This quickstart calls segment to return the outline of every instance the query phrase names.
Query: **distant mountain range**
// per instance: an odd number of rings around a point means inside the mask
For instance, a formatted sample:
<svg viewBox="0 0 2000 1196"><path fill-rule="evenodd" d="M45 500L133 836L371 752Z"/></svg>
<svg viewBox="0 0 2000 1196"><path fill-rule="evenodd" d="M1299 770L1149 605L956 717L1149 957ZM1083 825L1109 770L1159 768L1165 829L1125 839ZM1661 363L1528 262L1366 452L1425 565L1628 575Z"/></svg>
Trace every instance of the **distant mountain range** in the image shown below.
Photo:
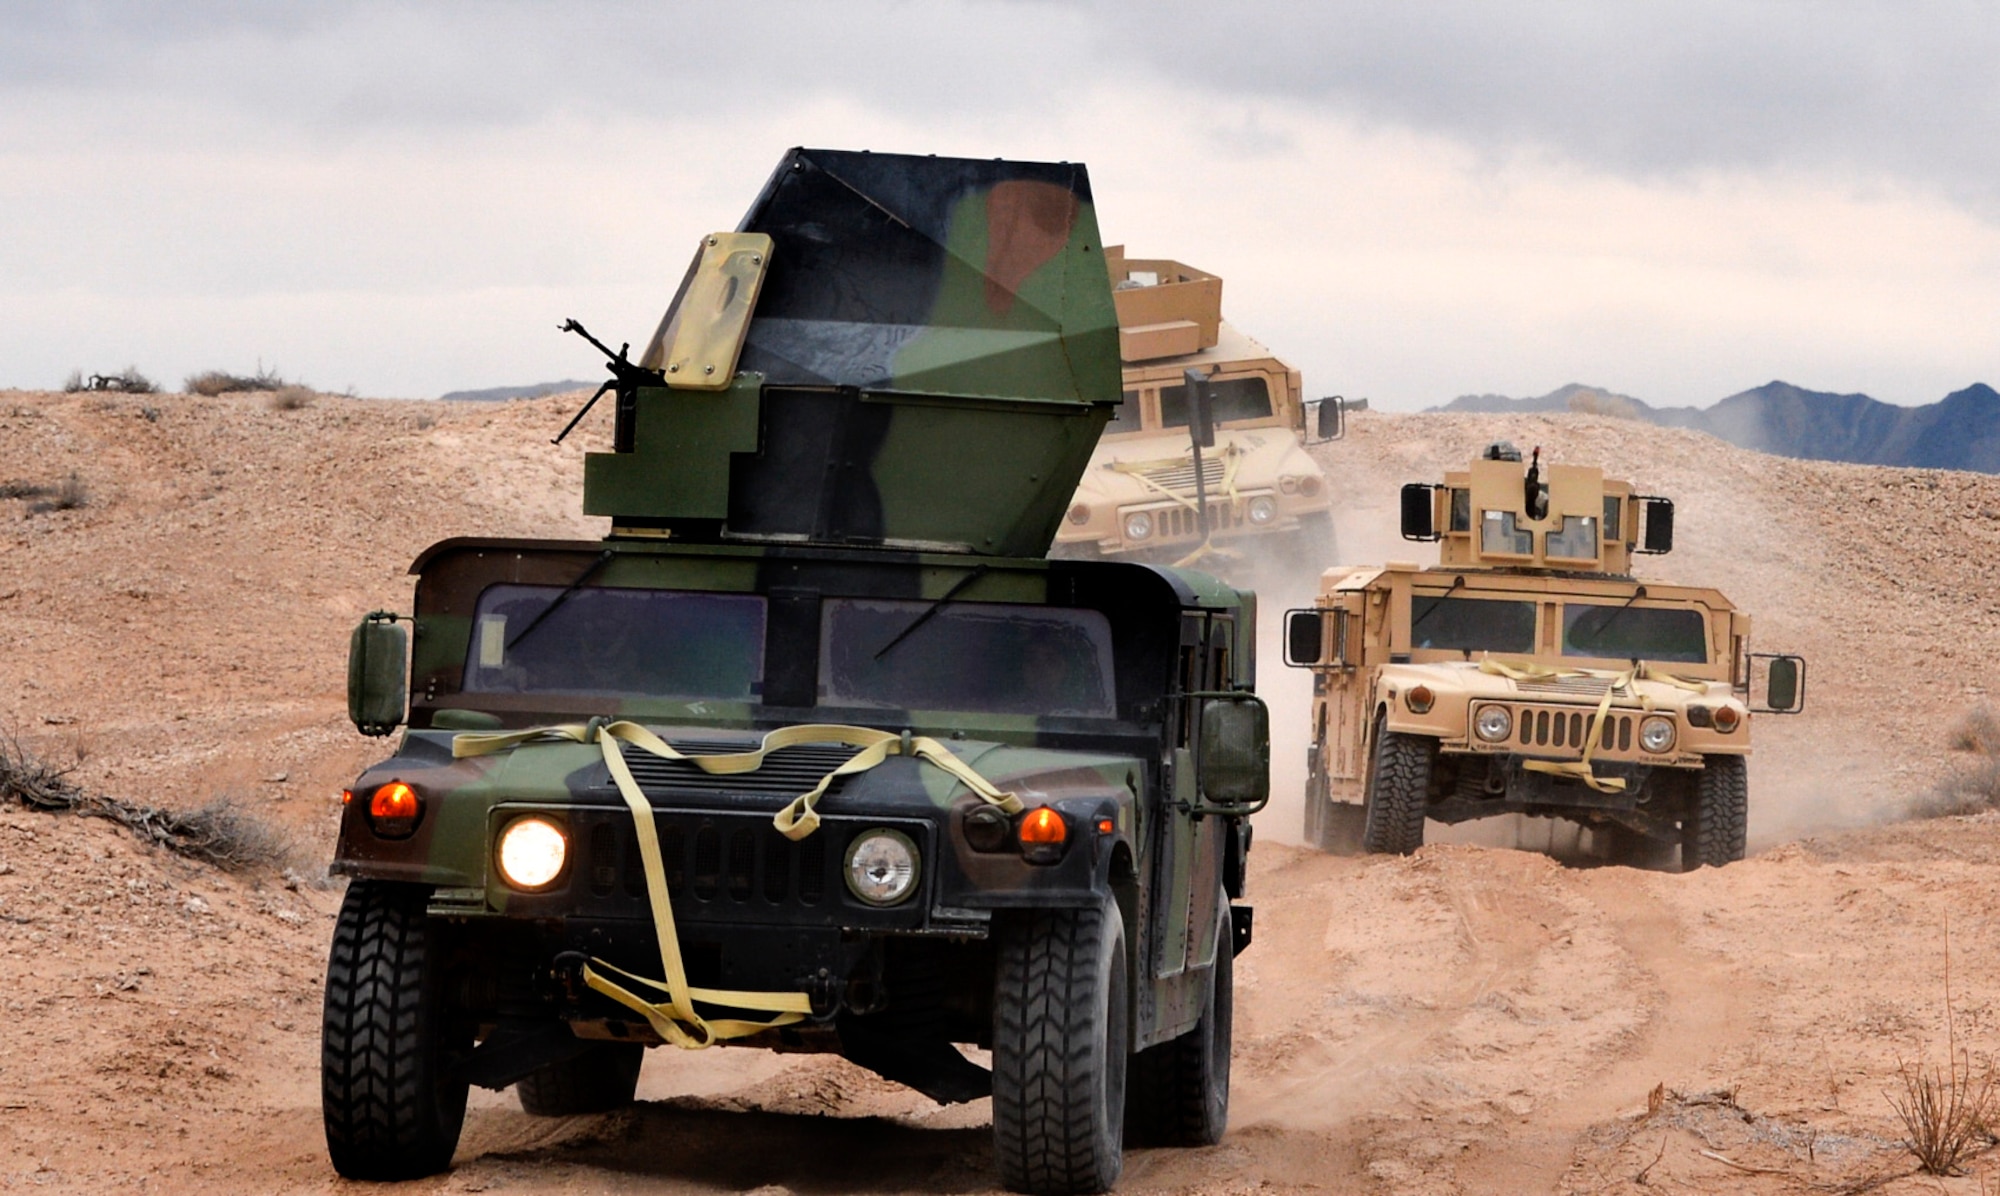
<svg viewBox="0 0 2000 1196"><path fill-rule="evenodd" d="M552 394L578 390L594 389L596 383L574 380L565 380L523 386L499 387L476 390L451 391L438 397L443 400L476 401L501 401L526 398L537 398Z"/></svg>
<svg viewBox="0 0 2000 1196"><path fill-rule="evenodd" d="M1808 391L1780 380L1727 397L1710 408L1653 407L1639 399L1573 383L1541 397L1516 399L1497 395L1463 396L1433 411L1464 413L1531 413L1567 411L1606 415L1707 432L1741 447L1790 457L1844 462L2000 473L2000 393L1979 382L1926 406L1906 407L1881 402L1866 395Z"/></svg>

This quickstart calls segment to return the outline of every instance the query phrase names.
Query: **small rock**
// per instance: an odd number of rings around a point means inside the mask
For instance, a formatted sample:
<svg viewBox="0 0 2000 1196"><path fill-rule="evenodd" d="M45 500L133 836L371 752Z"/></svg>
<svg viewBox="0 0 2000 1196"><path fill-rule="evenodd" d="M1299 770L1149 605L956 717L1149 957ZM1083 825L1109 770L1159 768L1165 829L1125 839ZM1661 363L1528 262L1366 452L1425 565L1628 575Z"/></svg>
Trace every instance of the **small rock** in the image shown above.
<svg viewBox="0 0 2000 1196"><path fill-rule="evenodd" d="M199 895L190 895L184 903L183 908L186 913L199 915L210 913L210 906Z"/></svg>
<svg viewBox="0 0 2000 1196"><path fill-rule="evenodd" d="M279 772L271 776L265 778L266 783L283 783L289 780L289 772Z"/></svg>
<svg viewBox="0 0 2000 1196"><path fill-rule="evenodd" d="M7 875L12 873L14 869L10 862L4 861L0 861L0 875Z"/></svg>

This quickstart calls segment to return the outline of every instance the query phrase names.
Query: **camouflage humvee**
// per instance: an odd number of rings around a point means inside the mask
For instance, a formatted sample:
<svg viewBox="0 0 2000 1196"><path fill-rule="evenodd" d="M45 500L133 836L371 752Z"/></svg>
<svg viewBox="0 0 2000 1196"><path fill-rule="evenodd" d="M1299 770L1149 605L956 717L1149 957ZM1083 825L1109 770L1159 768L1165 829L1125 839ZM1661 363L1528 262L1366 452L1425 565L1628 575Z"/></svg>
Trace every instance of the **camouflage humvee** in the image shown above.
<svg viewBox="0 0 2000 1196"><path fill-rule="evenodd" d="M1198 573L1115 562L1051 562L1042 555L1117 393L1116 323L1082 166L799 150L787 155L737 231L707 237L651 346L635 365L615 355L615 451L587 458L584 507L613 521L602 542L454 538L419 556L406 691L402 616L376 614L354 632L349 713L366 733L403 732L395 754L360 775L345 809L333 872L352 878L328 963L323 1108L332 1162L348 1177L411 1178L449 1165L470 1085L516 1085L527 1112L558 1116L631 1101L645 1047L721 1044L835 1053L944 1102L993 1095L994 1156L1004 1182L1026 1192L1095 1192L1116 1181L1125 1143L1213 1143L1227 1120L1233 956L1250 942L1251 910L1240 903L1253 813L1268 797L1267 713L1252 693L1255 599ZM954 1044L991 1048L990 1074Z"/></svg>
<svg viewBox="0 0 2000 1196"><path fill-rule="evenodd" d="M1108 253L1118 319L1123 390L1119 406L1089 462L1056 539L1058 555L1195 563L1241 556L1252 544L1285 542L1291 558L1324 562L1335 553L1331 498L1324 472L1302 446L1341 435L1341 399L1303 401L1300 373L1220 318L1221 278L1173 260L1125 258L1115 245ZM1191 437L1191 424L1210 433Z"/></svg>
<svg viewBox="0 0 2000 1196"><path fill-rule="evenodd" d="M1766 690L1762 713L1791 713L1803 704L1803 661L1748 651L1749 618L1714 589L1633 580L1632 555L1671 550L1673 505L1589 467L1540 465L1538 448L1524 473L1520 452L1502 443L1442 484L1408 484L1401 495L1404 537L1442 542L1440 565L1328 570L1315 608L1287 613L1287 664L1313 669L1314 692L1304 837L1318 846L1407 853L1422 844L1426 819L1448 824L1509 813L1559 817L1582 824L1615 860L1666 864L1678 845L1684 870L1742 859L1745 847L1753 672Z"/></svg>

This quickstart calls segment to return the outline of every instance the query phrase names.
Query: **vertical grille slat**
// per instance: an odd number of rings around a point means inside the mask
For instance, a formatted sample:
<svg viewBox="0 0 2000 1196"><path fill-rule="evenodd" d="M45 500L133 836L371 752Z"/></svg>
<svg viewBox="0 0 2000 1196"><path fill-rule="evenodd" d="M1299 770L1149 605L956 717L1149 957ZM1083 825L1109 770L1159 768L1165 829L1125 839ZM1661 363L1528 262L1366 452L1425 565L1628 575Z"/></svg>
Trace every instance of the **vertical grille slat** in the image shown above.
<svg viewBox="0 0 2000 1196"><path fill-rule="evenodd" d="M772 904L783 904L791 890L791 866L794 845L774 828L766 828L764 835L762 893L765 900Z"/></svg>
<svg viewBox="0 0 2000 1196"><path fill-rule="evenodd" d="M731 899L741 902L749 900L754 890L755 879L754 872L756 861L755 832L748 828L740 828L730 832L728 842L726 887Z"/></svg>
<svg viewBox="0 0 2000 1196"><path fill-rule="evenodd" d="M694 842L691 891L696 898L705 901L712 900L720 893L722 865L722 846L720 831L714 825L704 825L695 833Z"/></svg>

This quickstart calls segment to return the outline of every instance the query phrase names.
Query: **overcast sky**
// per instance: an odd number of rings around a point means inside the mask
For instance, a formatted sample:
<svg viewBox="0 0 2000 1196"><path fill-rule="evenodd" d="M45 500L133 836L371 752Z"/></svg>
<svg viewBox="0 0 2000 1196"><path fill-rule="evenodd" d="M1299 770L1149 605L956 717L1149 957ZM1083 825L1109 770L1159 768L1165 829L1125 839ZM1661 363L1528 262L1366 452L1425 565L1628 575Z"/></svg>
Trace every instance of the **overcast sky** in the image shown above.
<svg viewBox="0 0 2000 1196"><path fill-rule="evenodd" d="M1975 381L1994 382L2000 294L2000 7L1969 3L1204 3L603 3L0 3L0 386L55 387L70 372L134 366L173 386L194 370L272 368L323 389L396 397L600 374L587 347L554 331L570 315L611 341L647 339L701 233L732 226L786 148L795 144L1087 162L1104 235L1136 255L1177 257L1225 277L1225 316L1305 370L1307 388L1411 410L1467 393L1539 394L1576 380L1665 404L1704 404L1771 380L1922 404Z"/></svg>

